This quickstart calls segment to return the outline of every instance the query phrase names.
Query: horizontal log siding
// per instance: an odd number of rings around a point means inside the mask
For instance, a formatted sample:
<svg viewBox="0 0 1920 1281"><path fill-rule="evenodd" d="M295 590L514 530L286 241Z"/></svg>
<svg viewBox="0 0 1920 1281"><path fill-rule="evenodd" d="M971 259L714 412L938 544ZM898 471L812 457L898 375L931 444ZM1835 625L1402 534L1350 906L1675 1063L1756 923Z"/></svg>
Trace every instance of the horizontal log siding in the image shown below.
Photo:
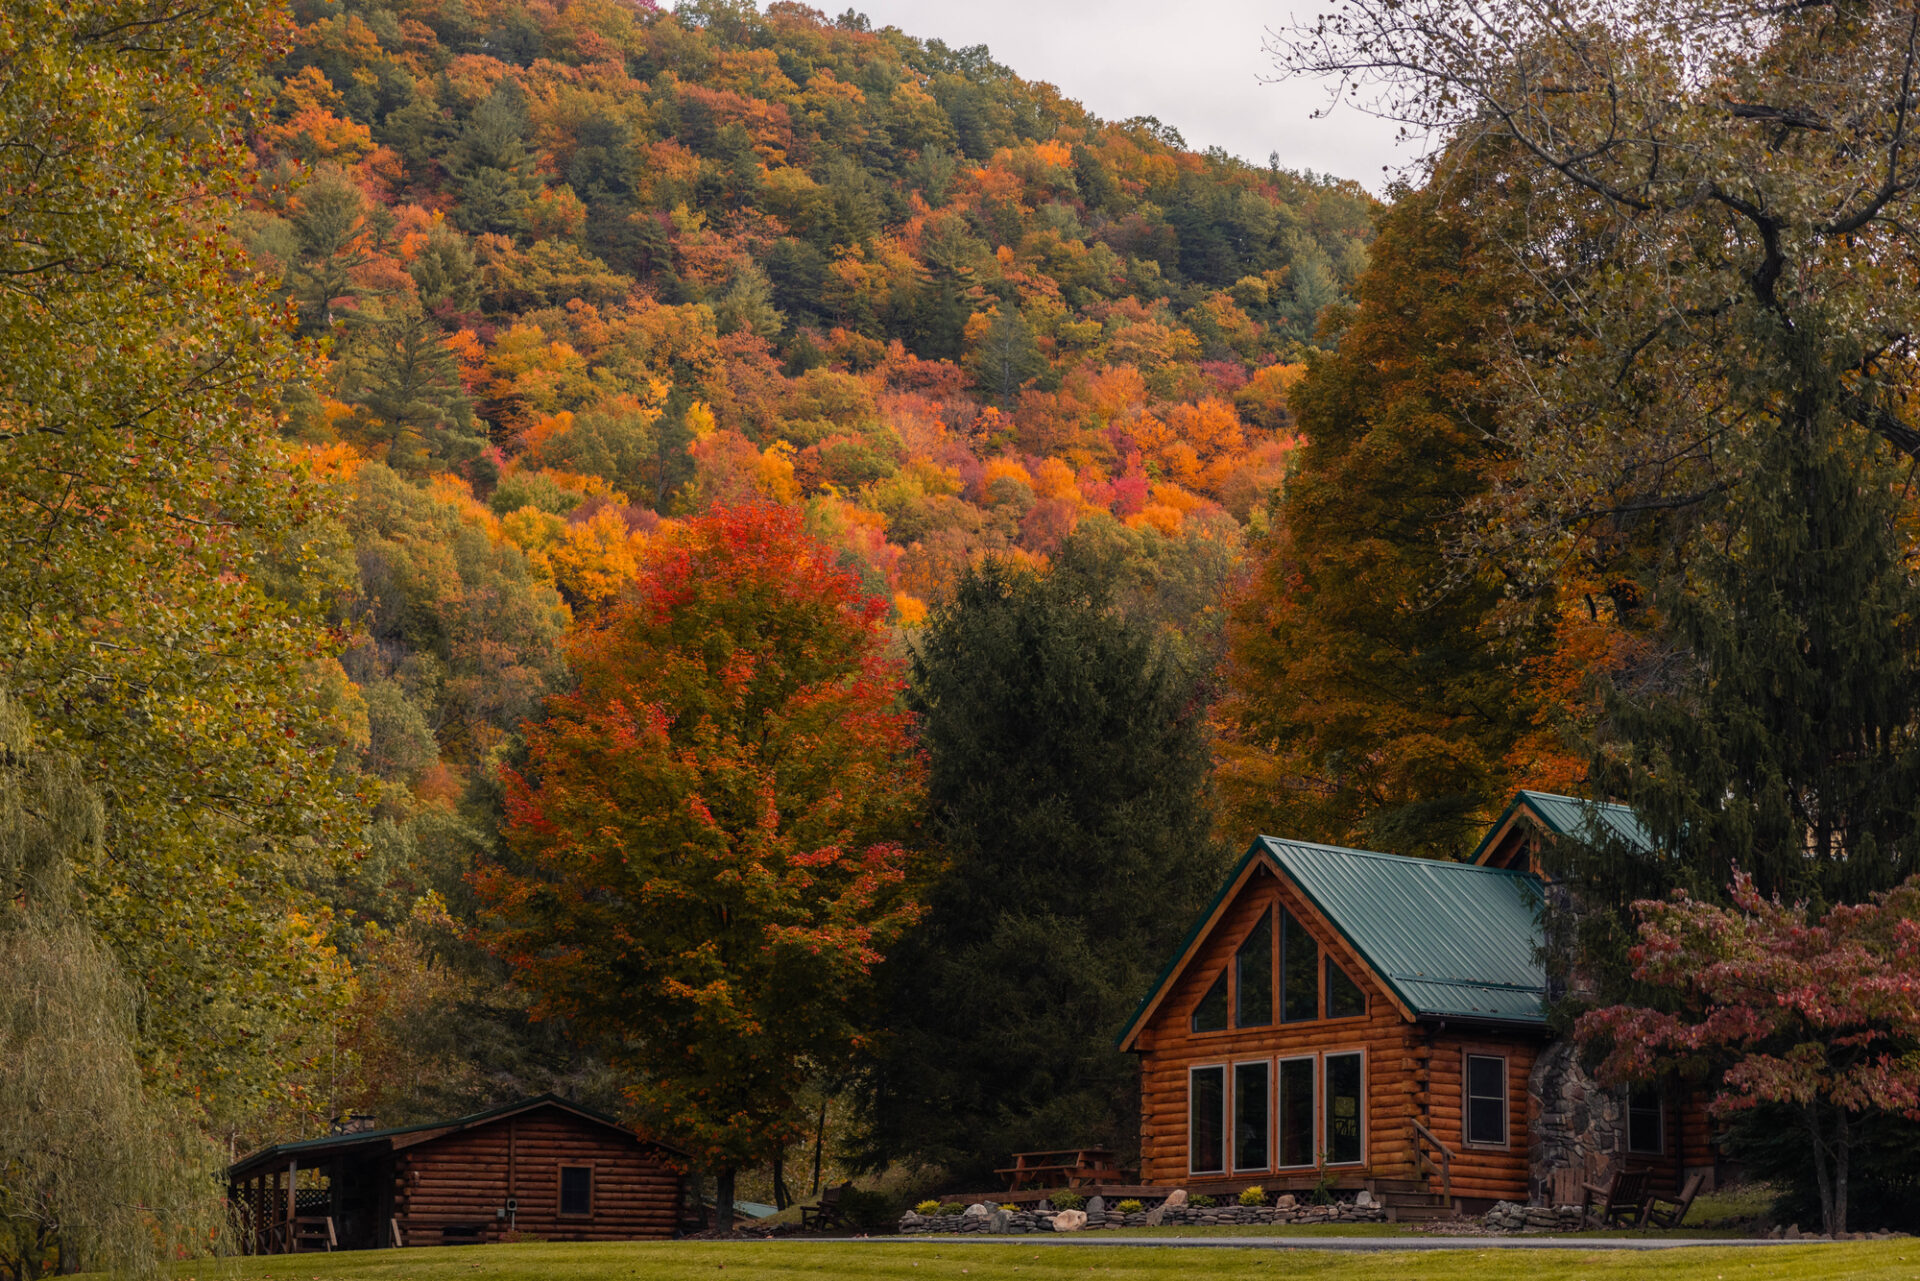
<svg viewBox="0 0 1920 1281"><path fill-rule="evenodd" d="M1365 1149L1362 1167L1335 1167L1339 1172L1398 1178L1414 1177L1409 1121L1419 1115L1414 1051L1418 1032L1373 980L1370 974L1293 889L1260 867L1220 917L1216 926L1141 1033L1141 1181L1158 1187L1205 1180L1188 1175L1188 1069L1194 1065L1333 1051L1364 1050L1367 1076ZM1278 898L1368 994L1368 1016L1201 1033L1190 1030L1193 1010L1234 954L1241 940Z"/></svg>
<svg viewBox="0 0 1920 1281"><path fill-rule="evenodd" d="M494 1215L510 1196L517 1200L516 1229L556 1240L617 1240L672 1236L676 1223L681 1180L653 1148L630 1136L557 1111L512 1117L419 1144L400 1153L393 1211L408 1244L439 1244L444 1225L483 1224L482 1240L497 1240L507 1226ZM559 1215L559 1170L564 1165L592 1166L592 1215L582 1217Z"/></svg>
<svg viewBox="0 0 1920 1281"><path fill-rule="evenodd" d="M1538 1036L1477 1033L1466 1036L1446 1034L1435 1037L1429 1070L1430 1130L1453 1151L1452 1184L1455 1196L1526 1201L1529 1195L1527 1080L1543 1041ZM1470 1146L1464 1141L1463 1110L1465 1056L1469 1054L1503 1055L1507 1060L1508 1143L1503 1147Z"/></svg>

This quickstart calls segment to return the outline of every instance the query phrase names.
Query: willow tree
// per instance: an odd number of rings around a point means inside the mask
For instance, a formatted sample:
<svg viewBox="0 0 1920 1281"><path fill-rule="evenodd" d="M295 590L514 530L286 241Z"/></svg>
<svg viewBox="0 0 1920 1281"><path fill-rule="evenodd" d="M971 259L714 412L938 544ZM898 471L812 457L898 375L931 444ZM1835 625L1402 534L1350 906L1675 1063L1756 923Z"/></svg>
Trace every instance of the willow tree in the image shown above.
<svg viewBox="0 0 1920 1281"><path fill-rule="evenodd" d="M21 1280L93 1267L154 1274L174 1249L203 1252L219 1238L220 1198L205 1174L216 1158L170 1108L150 1100L135 1050L137 994L111 952L75 911L75 875L101 859L102 805L72 757L42 749L18 704L0 687L0 972L7 980L0 984L0 1274Z"/></svg>

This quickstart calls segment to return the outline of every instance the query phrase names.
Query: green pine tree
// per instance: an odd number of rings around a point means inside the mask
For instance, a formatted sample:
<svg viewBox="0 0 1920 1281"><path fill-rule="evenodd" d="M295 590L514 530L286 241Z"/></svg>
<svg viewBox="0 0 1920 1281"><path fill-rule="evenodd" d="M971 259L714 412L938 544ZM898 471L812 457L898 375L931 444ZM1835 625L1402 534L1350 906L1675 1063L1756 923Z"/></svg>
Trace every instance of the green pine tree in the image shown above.
<svg viewBox="0 0 1920 1281"><path fill-rule="evenodd" d="M1101 1141L1125 1152L1137 1142L1137 1071L1112 1039L1224 865L1208 834L1205 749L1194 680L1169 660L1151 631L1120 618L1101 576L1060 570L1044 577L991 560L963 578L951 602L933 613L913 665L911 703L923 718L932 826L950 862L929 896L929 915L888 964L887 1034L865 1085L867 1160L916 1159L939 1163L960 1180L986 1177L1011 1151Z"/></svg>

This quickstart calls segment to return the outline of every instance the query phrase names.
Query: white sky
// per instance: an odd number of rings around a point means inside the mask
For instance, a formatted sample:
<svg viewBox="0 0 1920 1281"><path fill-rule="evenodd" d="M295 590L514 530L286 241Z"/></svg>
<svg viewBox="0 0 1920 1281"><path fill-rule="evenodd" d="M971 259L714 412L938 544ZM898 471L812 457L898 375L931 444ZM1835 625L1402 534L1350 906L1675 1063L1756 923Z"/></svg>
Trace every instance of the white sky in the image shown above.
<svg viewBox="0 0 1920 1281"><path fill-rule="evenodd" d="M890 24L919 39L941 39L954 46L986 44L994 58L1024 78L1049 82L1105 120L1151 115L1178 129L1194 150L1215 146L1260 164L1277 150L1283 167L1312 170L1357 180L1378 193L1385 185L1384 165L1399 170L1419 157L1417 146L1395 143L1396 127L1341 105L1323 120L1310 118L1328 97L1324 86L1302 82L1263 85L1258 78L1274 71L1261 49L1265 29L1287 20L1290 0L938 0L811 0L814 6L835 16L850 6L867 15L876 29ZM1333 7L1333 0L1291 0L1302 19Z"/></svg>

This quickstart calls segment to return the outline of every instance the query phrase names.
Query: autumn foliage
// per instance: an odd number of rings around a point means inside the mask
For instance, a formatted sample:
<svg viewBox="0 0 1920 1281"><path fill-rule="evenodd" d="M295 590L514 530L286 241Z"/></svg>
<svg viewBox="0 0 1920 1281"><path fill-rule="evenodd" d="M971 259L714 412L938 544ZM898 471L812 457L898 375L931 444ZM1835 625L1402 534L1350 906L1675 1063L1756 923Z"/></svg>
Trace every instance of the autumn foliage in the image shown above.
<svg viewBox="0 0 1920 1281"><path fill-rule="evenodd" d="M844 1060L857 1041L861 995L890 942L918 915L903 839L918 801L920 772L899 702L902 668L882 652L883 602L865 595L790 509L757 505L713 511L650 545L631 592L569 646L579 688L550 700L547 719L527 725L527 766L508 773L508 842L518 861L477 878L493 922L491 944L535 997L537 1015L564 1019L629 1073L628 1099L641 1125L681 1145L710 1170L763 1160L796 1136L791 1100L810 1072Z"/></svg>
<svg viewBox="0 0 1920 1281"><path fill-rule="evenodd" d="M1725 1065L1715 1108L1726 1114L1766 1104L1788 1105L1806 1126L1829 1232L1846 1230L1850 1129L1869 1118L1894 1114L1920 1120L1920 878L1859 904L1838 906L1816 919L1806 906L1761 897L1749 876L1740 873L1731 888L1732 907L1718 906L1677 893L1670 899L1638 902L1639 942L1632 953L1637 978L1676 998L1672 1011L1619 1004L1581 1016L1576 1035L1609 1051L1601 1072L1614 1080L1644 1080L1688 1062Z"/></svg>

